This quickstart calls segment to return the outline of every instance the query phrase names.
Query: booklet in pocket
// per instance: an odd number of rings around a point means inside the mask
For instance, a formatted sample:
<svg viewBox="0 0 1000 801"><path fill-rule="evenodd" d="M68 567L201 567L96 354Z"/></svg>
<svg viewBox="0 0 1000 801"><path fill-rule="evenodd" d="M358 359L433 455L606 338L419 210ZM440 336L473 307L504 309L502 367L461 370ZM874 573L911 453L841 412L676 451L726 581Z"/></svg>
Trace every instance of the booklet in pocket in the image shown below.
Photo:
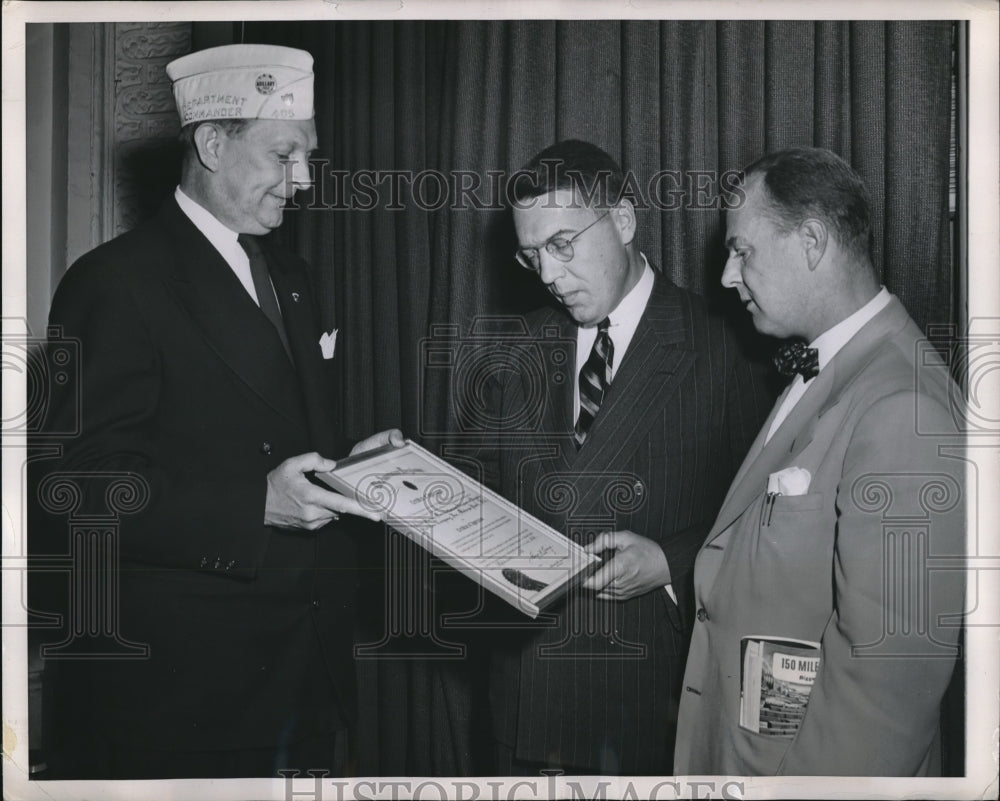
<svg viewBox="0 0 1000 801"><path fill-rule="evenodd" d="M741 638L741 687L740 726L753 732L770 736L791 738L796 734L803 718L820 665L820 643L787 638L755 635Z"/></svg>

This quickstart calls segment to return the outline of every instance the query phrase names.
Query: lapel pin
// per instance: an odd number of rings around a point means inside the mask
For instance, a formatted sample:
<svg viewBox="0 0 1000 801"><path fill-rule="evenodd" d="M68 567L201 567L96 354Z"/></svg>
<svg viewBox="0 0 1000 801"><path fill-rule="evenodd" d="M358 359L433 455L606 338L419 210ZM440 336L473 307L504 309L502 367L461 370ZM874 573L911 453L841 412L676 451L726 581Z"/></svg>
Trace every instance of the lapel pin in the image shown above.
<svg viewBox="0 0 1000 801"><path fill-rule="evenodd" d="M299 302L300 297L299 293L295 292L292 292L291 295L293 302Z"/></svg>

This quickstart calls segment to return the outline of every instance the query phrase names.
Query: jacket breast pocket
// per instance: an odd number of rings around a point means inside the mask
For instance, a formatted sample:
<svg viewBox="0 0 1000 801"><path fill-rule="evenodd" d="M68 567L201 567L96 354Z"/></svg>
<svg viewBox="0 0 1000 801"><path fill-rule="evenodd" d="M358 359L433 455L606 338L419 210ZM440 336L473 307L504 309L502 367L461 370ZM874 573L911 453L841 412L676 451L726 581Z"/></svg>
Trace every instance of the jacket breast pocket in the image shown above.
<svg viewBox="0 0 1000 801"><path fill-rule="evenodd" d="M836 521L834 509L827 507L825 493L809 493L798 496L773 496L764 500L755 539L753 558L762 576L766 575L772 591L788 599L825 597L829 590L829 580Z"/></svg>
<svg viewBox="0 0 1000 801"><path fill-rule="evenodd" d="M775 516L821 510L824 502L824 493L817 492L798 495L775 495L770 500L771 507L770 512L772 521Z"/></svg>
<svg viewBox="0 0 1000 801"><path fill-rule="evenodd" d="M821 529L825 526L824 494L817 492L794 496L778 495L765 495L761 505L759 520L760 537L769 540L780 540L791 537L809 540Z"/></svg>

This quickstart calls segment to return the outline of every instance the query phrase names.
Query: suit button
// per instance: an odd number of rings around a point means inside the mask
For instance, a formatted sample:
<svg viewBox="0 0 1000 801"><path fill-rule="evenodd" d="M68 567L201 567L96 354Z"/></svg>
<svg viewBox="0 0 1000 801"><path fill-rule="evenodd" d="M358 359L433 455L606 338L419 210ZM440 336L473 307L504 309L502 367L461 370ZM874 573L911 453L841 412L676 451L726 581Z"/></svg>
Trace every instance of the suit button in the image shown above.
<svg viewBox="0 0 1000 801"><path fill-rule="evenodd" d="M272 445L268 442L263 442L260 447L260 453L266 456L271 454L272 450Z"/></svg>
<svg viewBox="0 0 1000 801"><path fill-rule="evenodd" d="M698 622L704 622L710 619L707 611L703 608L698 608L696 615Z"/></svg>

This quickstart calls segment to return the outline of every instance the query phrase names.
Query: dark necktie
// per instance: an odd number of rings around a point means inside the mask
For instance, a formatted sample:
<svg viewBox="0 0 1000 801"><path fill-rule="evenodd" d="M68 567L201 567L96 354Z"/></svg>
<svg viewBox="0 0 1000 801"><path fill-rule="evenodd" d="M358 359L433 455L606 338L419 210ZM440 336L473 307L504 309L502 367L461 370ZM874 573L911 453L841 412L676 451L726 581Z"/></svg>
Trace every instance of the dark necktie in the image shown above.
<svg viewBox="0 0 1000 801"><path fill-rule="evenodd" d="M598 333L588 359L579 374L579 391L580 409L575 428L575 437L578 447L582 446L591 425L599 410L605 394L611 382L611 373L613 361L614 349L609 333L610 320L606 318L598 324Z"/></svg>
<svg viewBox="0 0 1000 801"><path fill-rule="evenodd" d="M275 328L281 341L286 353L291 361L292 356L282 317L271 281L266 258L255 235L240 234L237 239L249 258L250 269L254 287L260 308Z"/></svg>
<svg viewBox="0 0 1000 801"><path fill-rule="evenodd" d="M818 372L818 351L814 348L809 348L799 341L781 346L774 357L774 362L780 374L790 378L797 373L802 375L803 379L807 381L814 377Z"/></svg>

